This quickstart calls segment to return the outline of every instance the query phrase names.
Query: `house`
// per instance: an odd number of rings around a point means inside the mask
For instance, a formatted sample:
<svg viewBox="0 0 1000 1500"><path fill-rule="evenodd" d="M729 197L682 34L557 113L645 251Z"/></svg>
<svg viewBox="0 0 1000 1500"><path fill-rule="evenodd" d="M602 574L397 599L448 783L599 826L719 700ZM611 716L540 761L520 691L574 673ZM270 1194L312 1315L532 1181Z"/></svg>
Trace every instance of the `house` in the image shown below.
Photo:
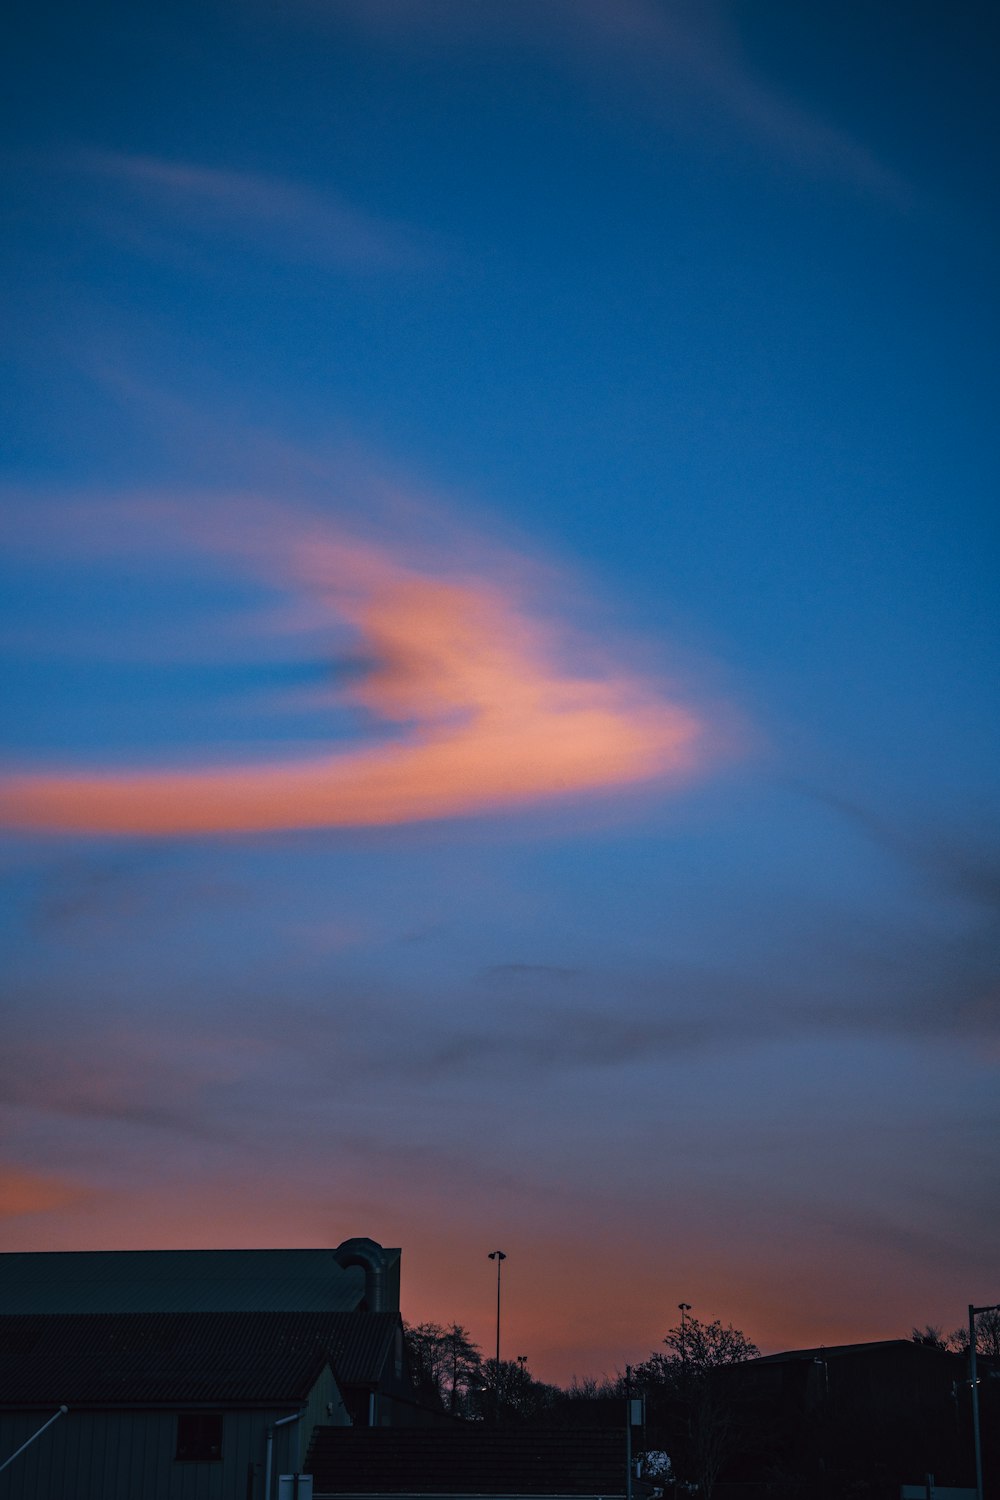
<svg viewBox="0 0 1000 1500"><path fill-rule="evenodd" d="M973 1483L971 1412L967 1357L910 1340L900 1339L793 1350L713 1370L711 1390L714 1412L726 1421L728 1452L717 1494L728 1497L764 1493L758 1486L769 1485L789 1493L847 1493L897 1500L902 1484L919 1482L932 1473L938 1485L960 1487ZM991 1430L999 1403L992 1372L996 1362L983 1359L981 1398L985 1432ZM986 1492L1000 1500L1000 1453L991 1437L984 1445L988 1477Z"/></svg>
<svg viewBox="0 0 1000 1500"><path fill-rule="evenodd" d="M22 1253L0 1255L0 1465L64 1405L68 1410L0 1474L0 1500L224 1500L273 1500L273 1476L298 1469L317 1426L381 1426L435 1419L417 1400L406 1359L399 1308L399 1252L367 1239L351 1239L334 1250L198 1250Z"/></svg>
<svg viewBox="0 0 1000 1500"><path fill-rule="evenodd" d="M340 1361L340 1383L352 1423L363 1425L415 1420L419 1411L405 1354L399 1306L401 1253L364 1237L344 1241L337 1249L151 1250L10 1253L0 1255L0 1315L223 1313L325 1314L324 1335L333 1340L330 1358Z"/></svg>
<svg viewBox="0 0 1000 1500"><path fill-rule="evenodd" d="M63 1406L68 1410L0 1473L1 1500L230 1500L264 1496L267 1476L296 1470L316 1424L346 1424L349 1419L315 1315L270 1313L18 1313L0 1317L0 1462L12 1454Z"/></svg>

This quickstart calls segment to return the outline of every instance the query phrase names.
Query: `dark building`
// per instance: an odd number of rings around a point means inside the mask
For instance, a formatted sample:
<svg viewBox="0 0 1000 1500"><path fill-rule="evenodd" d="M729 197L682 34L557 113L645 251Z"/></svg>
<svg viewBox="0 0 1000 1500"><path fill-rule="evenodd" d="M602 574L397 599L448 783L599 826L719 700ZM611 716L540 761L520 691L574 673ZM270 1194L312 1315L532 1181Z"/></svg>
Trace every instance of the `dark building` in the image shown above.
<svg viewBox="0 0 1000 1500"><path fill-rule="evenodd" d="M416 1399L406 1357L399 1307L399 1249L385 1249L369 1239L350 1239L334 1250L137 1251L0 1254L0 1464L64 1405L68 1410L0 1474L0 1500L250 1500L265 1500L266 1475L298 1471L317 1428L391 1426L435 1419Z"/></svg>
<svg viewBox="0 0 1000 1500"><path fill-rule="evenodd" d="M0 1313L25 1313L250 1311L399 1312L401 1250L384 1248L367 1238L345 1240L337 1249L149 1250L7 1253L0 1256Z"/></svg>
<svg viewBox="0 0 1000 1500"><path fill-rule="evenodd" d="M626 1453L623 1422L618 1429L540 1429L458 1421L440 1428L400 1428L379 1432L363 1429L317 1428L306 1466L314 1476L316 1499L376 1496L398 1500L428 1500L428 1496L474 1497L483 1500L493 1497L590 1497L594 1500L621 1500L626 1490ZM649 1487L636 1487L636 1497L647 1494Z"/></svg>
<svg viewBox="0 0 1000 1500"><path fill-rule="evenodd" d="M727 1451L718 1486L719 1500L771 1496L832 1500L848 1494L860 1500L898 1500L902 1484L923 1483L929 1473L941 1487L965 1487L975 1484L967 1357L909 1340L892 1340L791 1351L717 1369L711 1378L711 1417L724 1427ZM992 1378L993 1362L981 1359L980 1394L984 1434L1000 1416L1000 1381ZM987 1500L1000 1500L1000 1453L993 1437L983 1455Z"/></svg>
<svg viewBox="0 0 1000 1500"><path fill-rule="evenodd" d="M0 1462L14 1452L62 1405L69 1409L0 1474L2 1500L225 1500L264 1495L265 1473L295 1472L316 1425L348 1422L316 1314L209 1312L186 1313L98 1313L14 1314L0 1317Z"/></svg>

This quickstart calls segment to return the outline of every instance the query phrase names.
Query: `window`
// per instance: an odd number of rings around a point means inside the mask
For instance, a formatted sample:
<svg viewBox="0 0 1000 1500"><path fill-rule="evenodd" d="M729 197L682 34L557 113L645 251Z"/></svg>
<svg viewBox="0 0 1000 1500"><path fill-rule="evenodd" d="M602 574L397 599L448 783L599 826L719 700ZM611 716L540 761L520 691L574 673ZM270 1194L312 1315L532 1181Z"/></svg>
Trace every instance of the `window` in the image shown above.
<svg viewBox="0 0 1000 1500"><path fill-rule="evenodd" d="M223 1418L221 1413L190 1412L178 1414L176 1460L193 1461L203 1461L220 1460L222 1456L222 1436Z"/></svg>

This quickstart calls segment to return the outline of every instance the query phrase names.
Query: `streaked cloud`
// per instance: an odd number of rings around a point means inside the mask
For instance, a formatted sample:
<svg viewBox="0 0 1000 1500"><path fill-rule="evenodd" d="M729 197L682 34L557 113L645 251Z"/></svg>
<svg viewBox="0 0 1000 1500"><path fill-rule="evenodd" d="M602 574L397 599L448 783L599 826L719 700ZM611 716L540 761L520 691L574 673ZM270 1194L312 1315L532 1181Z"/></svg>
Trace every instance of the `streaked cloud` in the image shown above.
<svg viewBox="0 0 1000 1500"><path fill-rule="evenodd" d="M275 1055L275 1041L259 1016L251 1036L245 1023L238 1038L223 1035L215 1021L131 1010L109 984L103 996L86 985L78 985L70 998L34 988L20 989L9 998L8 1046L0 1063L0 1109L10 1122L30 1119L51 1116L71 1119L96 1140L145 1143L148 1132L201 1140L226 1137L225 1108L219 1101L257 1089ZM57 1022L58 1040L37 1023L38 1009Z"/></svg>
<svg viewBox="0 0 1000 1500"><path fill-rule="evenodd" d="M958 831L930 826L910 826L874 808L830 790L800 781L791 783L801 793L835 812L902 863L909 866L931 886L987 910L995 916L1000 915L1000 857L989 841L992 829L981 830L977 839L971 838L967 828Z"/></svg>
<svg viewBox="0 0 1000 1500"><path fill-rule="evenodd" d="M707 974L699 980L682 975L665 977L659 1005L629 994L629 979L608 975L604 986L617 997L614 1004L601 1005L588 996L572 1004L555 1004L550 996L537 996L532 1005L508 1005L501 1023L456 1029L443 1041L416 1036L405 1057L386 1061L387 1068L417 1079L465 1078L523 1080L526 1076L625 1070L635 1066L682 1064L693 1059L745 1057L788 1044L854 1043L967 1048L987 1067L1000 1056L1000 997L995 988L972 990L964 983L956 997L950 999L942 989L928 990L911 1001L884 1002L867 997L852 1004L843 1000L823 1003L809 996L796 1000L776 985Z"/></svg>
<svg viewBox="0 0 1000 1500"><path fill-rule="evenodd" d="M442 249L417 229L373 216L329 187L321 189L263 173L144 155L86 149L75 152L68 160L69 166L93 180L103 180L136 209L155 216L159 225L153 241L139 223L132 224L125 237L151 246L168 244L173 236L201 231L217 242L219 238L287 261L326 265L342 270L375 271L414 269L440 257ZM117 235L125 229L120 207L110 220Z"/></svg>
<svg viewBox="0 0 1000 1500"><path fill-rule="evenodd" d="M901 204L910 199L908 186L859 139L796 102L759 74L744 53L733 18L719 3L688 3L678 0L509 0L504 6L472 5L466 0L299 0L299 12L317 20L349 21L382 42L397 46L434 45L443 48L516 42L537 47L606 82L627 82L630 104L685 130L706 131L705 110L727 120L738 136L756 142L776 157L809 172L842 178L861 189Z"/></svg>
<svg viewBox="0 0 1000 1500"><path fill-rule="evenodd" d="M352 635L358 670L327 692L328 701L384 728L381 734L316 757L257 764L224 763L195 769L18 775L0 783L0 820L17 828L129 835L184 835L256 832L300 828L392 825L473 814L691 773L701 760L708 730L695 712L602 653L596 661L542 615L541 603L516 586L507 558L503 577L411 564L380 543L357 541L319 519L298 516L266 504L233 502L208 514L170 502L136 503L118 514L119 530L134 521L148 543L167 532L193 550L221 555L230 567L248 568L275 586L305 592L322 601L334 630ZM123 546L109 520L109 551Z"/></svg>
<svg viewBox="0 0 1000 1500"><path fill-rule="evenodd" d="M68 1208L78 1203L87 1194L84 1189L60 1178L0 1164L0 1219L10 1219Z"/></svg>

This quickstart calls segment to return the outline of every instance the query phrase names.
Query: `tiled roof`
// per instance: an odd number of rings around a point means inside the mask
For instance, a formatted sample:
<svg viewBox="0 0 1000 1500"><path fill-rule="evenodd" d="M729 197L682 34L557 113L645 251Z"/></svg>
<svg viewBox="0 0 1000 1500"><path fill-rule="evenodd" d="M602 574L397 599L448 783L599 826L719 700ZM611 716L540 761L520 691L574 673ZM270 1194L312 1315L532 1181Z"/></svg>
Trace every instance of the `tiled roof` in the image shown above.
<svg viewBox="0 0 1000 1500"><path fill-rule="evenodd" d="M316 1494L449 1495L584 1495L621 1496L625 1491L626 1463L624 1430L504 1428L488 1424L458 1422L447 1427L354 1428L317 1427L306 1467L313 1475Z"/></svg>
<svg viewBox="0 0 1000 1500"><path fill-rule="evenodd" d="M167 1250L7 1253L0 1256L0 1313L112 1313L234 1311L353 1311L362 1303L365 1287L364 1271L358 1266L343 1268L329 1249L245 1250Z"/></svg>
<svg viewBox="0 0 1000 1500"><path fill-rule="evenodd" d="M314 1319L319 1328L339 1385L376 1385L392 1356L396 1332L401 1326L399 1315L392 1312L330 1315L327 1319Z"/></svg>
<svg viewBox="0 0 1000 1500"><path fill-rule="evenodd" d="M323 1367L329 1362L342 1383L374 1383L391 1348L398 1314L227 1313L0 1315L0 1405L124 1405L198 1402L222 1405L292 1403L305 1399Z"/></svg>

